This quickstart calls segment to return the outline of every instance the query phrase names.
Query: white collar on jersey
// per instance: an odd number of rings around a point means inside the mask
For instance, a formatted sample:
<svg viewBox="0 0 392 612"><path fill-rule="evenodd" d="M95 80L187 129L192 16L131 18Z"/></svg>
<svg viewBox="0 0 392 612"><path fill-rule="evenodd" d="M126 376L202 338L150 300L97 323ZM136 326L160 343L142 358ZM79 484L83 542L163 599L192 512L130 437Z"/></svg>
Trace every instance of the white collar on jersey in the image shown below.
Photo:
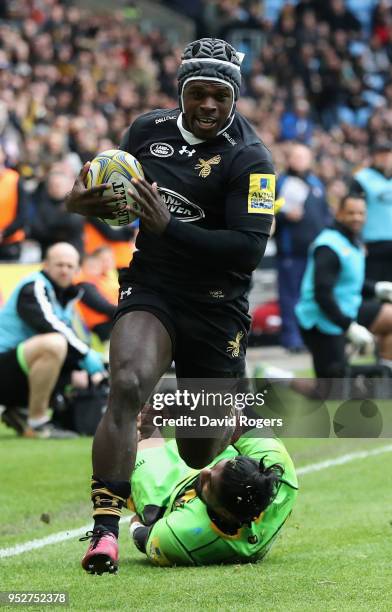
<svg viewBox="0 0 392 612"><path fill-rule="evenodd" d="M183 113L181 112L178 117L177 122L178 129L180 130L182 136L186 142L190 145L194 145L199 144L205 142L205 140L200 139L195 136L188 130L183 126ZM223 129L219 131L217 135L219 135L226 131L230 126L234 119L234 113L230 118L229 122L225 125Z"/></svg>
<svg viewBox="0 0 392 612"><path fill-rule="evenodd" d="M178 117L177 121L177 125L180 131L182 136L186 142L190 145L201 144L199 143L205 142L204 140L200 139L195 136L188 130L184 128L183 123L183 118L182 120L183 113L181 112Z"/></svg>

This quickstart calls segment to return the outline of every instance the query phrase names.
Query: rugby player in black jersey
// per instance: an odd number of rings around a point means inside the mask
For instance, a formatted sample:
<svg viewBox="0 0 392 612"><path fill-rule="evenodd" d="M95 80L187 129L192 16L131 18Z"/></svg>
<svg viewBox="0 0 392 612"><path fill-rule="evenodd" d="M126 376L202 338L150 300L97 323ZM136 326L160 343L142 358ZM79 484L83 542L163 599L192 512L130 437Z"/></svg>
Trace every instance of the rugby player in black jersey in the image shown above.
<svg viewBox="0 0 392 612"><path fill-rule="evenodd" d="M180 108L172 110L158 110L141 115L125 133L119 148L132 153L142 165L146 178L133 181L137 191L136 202L142 207L140 229L131 266L120 277L119 303L111 339L110 357L111 387L109 405L94 438L92 495L95 525L88 551L82 561L83 568L92 573L116 570L118 561L117 535L120 512L130 493L129 476L133 468L137 441L136 417L156 384L174 359L177 378L240 378L244 373L247 336L250 321L247 298L252 273L263 256L273 217L275 176L270 154L247 121L234 108L241 87L240 57L232 46L222 40L205 38L191 43L185 48L178 74ZM83 184L89 168L86 163L68 199L69 212L107 217L115 202L111 197L103 195L105 185L87 190ZM222 450L222 439L177 439L180 455L190 467L203 468Z"/></svg>

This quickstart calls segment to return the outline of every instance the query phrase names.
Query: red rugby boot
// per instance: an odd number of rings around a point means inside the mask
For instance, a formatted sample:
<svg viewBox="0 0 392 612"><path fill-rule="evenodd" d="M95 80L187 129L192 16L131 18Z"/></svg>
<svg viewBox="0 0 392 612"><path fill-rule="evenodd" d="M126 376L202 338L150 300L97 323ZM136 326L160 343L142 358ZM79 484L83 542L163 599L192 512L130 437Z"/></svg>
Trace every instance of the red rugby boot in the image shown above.
<svg viewBox="0 0 392 612"><path fill-rule="evenodd" d="M118 569L118 542L116 536L110 531L104 527L98 525L91 531L87 532L85 536L79 539L82 541L90 539L90 544L87 551L82 560L82 566L88 573L101 575L103 572L116 573Z"/></svg>

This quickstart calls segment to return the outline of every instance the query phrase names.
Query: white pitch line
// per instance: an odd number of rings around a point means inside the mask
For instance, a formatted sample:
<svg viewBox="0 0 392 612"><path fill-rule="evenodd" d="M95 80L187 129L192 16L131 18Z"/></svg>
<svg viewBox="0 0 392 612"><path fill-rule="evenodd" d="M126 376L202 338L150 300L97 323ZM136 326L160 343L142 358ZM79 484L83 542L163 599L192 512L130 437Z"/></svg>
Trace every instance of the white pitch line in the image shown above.
<svg viewBox="0 0 392 612"><path fill-rule="evenodd" d="M341 465L357 460L379 455L385 453L392 452L392 445L387 445L382 447L366 451L358 451L346 454L336 458L312 464L298 468L296 470L297 475L303 475L327 469L334 466Z"/></svg>
<svg viewBox="0 0 392 612"><path fill-rule="evenodd" d="M54 533L46 537L29 541L22 544L19 544L12 547L0 549L0 559L17 555L36 549L44 547L48 545L60 543L69 539L77 538L84 535L87 531L92 530L93 525L91 523L77 529L70 530ZM122 523L130 520L130 517L122 517L119 522Z"/></svg>
<svg viewBox="0 0 392 612"><path fill-rule="evenodd" d="M56 544L64 541L82 536L87 531L91 529L93 525L89 524L77 529L70 530L55 533L43 538L33 540L7 548L0 549L0 559L15 556L32 550L41 548L52 544ZM342 465L358 460L390 452L392 452L392 445L387 445L382 447L366 451L358 451L350 453L331 459L301 467L296 470L298 475L304 475L337 466ZM129 521L129 517L121 517L120 523Z"/></svg>

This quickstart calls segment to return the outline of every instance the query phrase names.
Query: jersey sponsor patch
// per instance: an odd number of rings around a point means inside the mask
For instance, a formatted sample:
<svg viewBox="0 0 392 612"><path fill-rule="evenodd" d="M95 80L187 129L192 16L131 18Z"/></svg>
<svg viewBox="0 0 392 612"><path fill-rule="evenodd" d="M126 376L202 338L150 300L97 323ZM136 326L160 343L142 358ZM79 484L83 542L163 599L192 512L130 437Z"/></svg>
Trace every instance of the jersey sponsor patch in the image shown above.
<svg viewBox="0 0 392 612"><path fill-rule="evenodd" d="M228 133L229 132L223 132L222 136L226 138L226 139L232 146L236 146L237 145L237 141L234 140Z"/></svg>
<svg viewBox="0 0 392 612"><path fill-rule="evenodd" d="M173 115L169 115L161 117L160 117L154 120L156 125L167 121L170 120L176 120L177 118L177 116Z"/></svg>
<svg viewBox="0 0 392 612"><path fill-rule="evenodd" d="M162 158L172 156L174 152L174 150L172 146L166 143L160 142L156 143L154 143L150 145L150 151L154 156Z"/></svg>
<svg viewBox="0 0 392 612"><path fill-rule="evenodd" d="M274 214L275 187L275 175L271 174L251 174L249 181L248 206L248 213L253 213Z"/></svg>
<svg viewBox="0 0 392 612"><path fill-rule="evenodd" d="M204 218L205 215L203 210L197 205L175 191L160 187L158 188L162 200L166 205L170 213L178 220L186 222L192 222Z"/></svg>

